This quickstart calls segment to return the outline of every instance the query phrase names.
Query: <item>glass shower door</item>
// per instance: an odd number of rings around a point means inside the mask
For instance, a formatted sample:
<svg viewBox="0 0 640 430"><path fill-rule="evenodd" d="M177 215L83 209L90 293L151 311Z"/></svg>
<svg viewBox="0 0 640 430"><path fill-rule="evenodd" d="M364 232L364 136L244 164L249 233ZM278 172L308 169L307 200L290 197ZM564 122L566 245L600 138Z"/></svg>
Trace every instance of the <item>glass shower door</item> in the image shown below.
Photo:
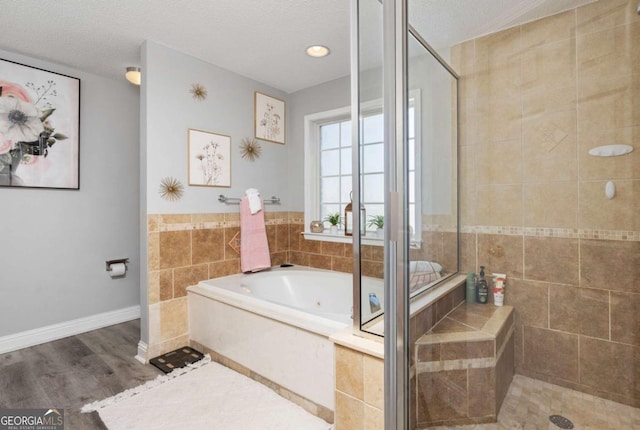
<svg viewBox="0 0 640 430"><path fill-rule="evenodd" d="M368 139L370 118L383 117L384 179L384 294L377 293L375 310L371 301L374 282L368 277L361 257L375 250L354 224L354 304L354 330L366 336L385 336L385 429L404 429L417 424L418 381L414 358L414 341L428 329L411 318L410 300L417 298L458 273L457 136L457 77L446 64L408 24L407 0L352 0L352 53L352 122L353 136L353 170L360 173L353 176L353 197L354 207L371 195L371 177L367 170L367 162L372 143ZM355 217L361 225L368 220Z"/></svg>

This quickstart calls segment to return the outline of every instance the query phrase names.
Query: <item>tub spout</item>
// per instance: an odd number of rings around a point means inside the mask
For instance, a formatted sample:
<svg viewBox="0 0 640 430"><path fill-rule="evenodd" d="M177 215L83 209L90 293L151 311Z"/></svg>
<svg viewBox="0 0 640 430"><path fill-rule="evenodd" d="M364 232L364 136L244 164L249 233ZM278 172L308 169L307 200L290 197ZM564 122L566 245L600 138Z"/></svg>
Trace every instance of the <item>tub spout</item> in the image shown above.
<svg viewBox="0 0 640 430"><path fill-rule="evenodd" d="M369 293L369 298L370 310L372 314L379 311L381 309L379 300L375 294L376 293Z"/></svg>

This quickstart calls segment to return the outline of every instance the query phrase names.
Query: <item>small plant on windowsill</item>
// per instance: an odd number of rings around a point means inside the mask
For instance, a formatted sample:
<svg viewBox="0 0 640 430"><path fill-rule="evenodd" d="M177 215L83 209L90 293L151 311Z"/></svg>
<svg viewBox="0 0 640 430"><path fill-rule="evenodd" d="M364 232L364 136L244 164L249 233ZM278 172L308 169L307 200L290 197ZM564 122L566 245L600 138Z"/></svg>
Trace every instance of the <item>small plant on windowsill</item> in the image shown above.
<svg viewBox="0 0 640 430"><path fill-rule="evenodd" d="M328 222L330 225L330 233L333 234L338 234L338 226L342 224L342 218L340 213L338 212L337 212L332 214L328 214L323 220L324 222Z"/></svg>
<svg viewBox="0 0 640 430"><path fill-rule="evenodd" d="M370 219L368 223L368 227L375 227L377 228L376 235L379 237L383 237L384 233L384 216L382 215L376 215L374 216L370 216Z"/></svg>

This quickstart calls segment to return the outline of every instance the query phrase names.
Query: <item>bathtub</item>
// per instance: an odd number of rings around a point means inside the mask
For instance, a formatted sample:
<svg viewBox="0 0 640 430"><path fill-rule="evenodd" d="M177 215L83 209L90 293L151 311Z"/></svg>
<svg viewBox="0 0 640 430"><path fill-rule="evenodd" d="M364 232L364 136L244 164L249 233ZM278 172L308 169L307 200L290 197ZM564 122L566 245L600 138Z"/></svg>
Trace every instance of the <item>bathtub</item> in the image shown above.
<svg viewBox="0 0 640 430"><path fill-rule="evenodd" d="M274 268L268 271L251 274L240 274L204 281L187 289L189 310L190 338L298 395L334 411L334 360L333 345L328 336L352 324L352 276L348 274L295 266L284 268ZM369 312L368 293L373 293L383 302L383 280L366 277L363 309Z"/></svg>

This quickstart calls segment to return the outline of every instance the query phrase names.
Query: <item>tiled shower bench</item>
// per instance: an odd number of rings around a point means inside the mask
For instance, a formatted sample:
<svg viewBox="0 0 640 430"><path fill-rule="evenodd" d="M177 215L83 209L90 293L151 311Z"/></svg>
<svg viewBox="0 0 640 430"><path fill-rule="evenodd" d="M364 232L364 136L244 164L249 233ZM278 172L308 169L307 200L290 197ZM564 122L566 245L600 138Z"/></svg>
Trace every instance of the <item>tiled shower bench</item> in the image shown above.
<svg viewBox="0 0 640 430"><path fill-rule="evenodd" d="M463 302L416 342L415 357L417 416L416 428L425 428L431 426L497 422L497 416L514 374L514 312L511 306L496 307L492 305L468 304Z"/></svg>

